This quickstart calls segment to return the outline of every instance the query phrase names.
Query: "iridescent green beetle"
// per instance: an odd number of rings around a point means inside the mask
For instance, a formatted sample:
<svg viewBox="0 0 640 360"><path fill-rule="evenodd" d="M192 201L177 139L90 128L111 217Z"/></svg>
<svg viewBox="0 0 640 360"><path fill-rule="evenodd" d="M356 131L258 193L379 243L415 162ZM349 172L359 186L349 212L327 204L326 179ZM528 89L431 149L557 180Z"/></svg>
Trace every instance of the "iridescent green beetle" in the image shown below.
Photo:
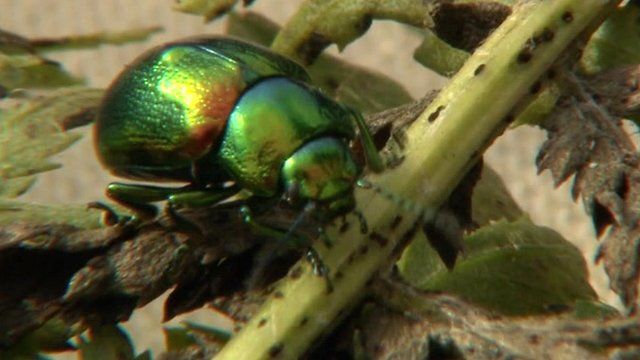
<svg viewBox="0 0 640 360"><path fill-rule="evenodd" d="M256 197L272 198L284 196L294 207L311 204L325 215L334 216L352 210L354 206L353 189L362 171L351 150L350 143L355 140L357 126L369 167L375 171L381 170L382 164L362 118L357 112L336 102L307 84L310 80L305 70L295 62L262 48L229 38L216 37L188 39L155 48L143 54L118 77L107 91L95 123L95 146L101 162L116 176L155 182L187 182L187 186L177 188L136 184L112 183L107 187L108 196L135 209L138 214L155 214L151 202L167 200L171 206L212 206L244 189Z"/></svg>

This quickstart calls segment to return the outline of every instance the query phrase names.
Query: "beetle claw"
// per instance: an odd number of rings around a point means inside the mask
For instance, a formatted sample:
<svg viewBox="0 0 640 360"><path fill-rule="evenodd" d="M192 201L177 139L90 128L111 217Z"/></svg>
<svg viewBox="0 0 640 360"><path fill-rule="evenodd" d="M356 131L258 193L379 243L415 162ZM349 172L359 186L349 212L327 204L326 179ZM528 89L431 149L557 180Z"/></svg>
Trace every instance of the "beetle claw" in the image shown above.
<svg viewBox="0 0 640 360"><path fill-rule="evenodd" d="M112 207L102 202L96 201L87 204L87 208L91 209L95 209L103 211L103 223L108 226L120 226L135 225L140 221L137 217L133 215L121 215L116 212Z"/></svg>
<svg viewBox="0 0 640 360"><path fill-rule="evenodd" d="M333 285L332 281L329 276L330 271L328 267L324 263L321 257L317 251L312 247L307 249L305 254L306 258L309 262L311 264L314 275L322 277L326 280L328 294L329 293L333 292Z"/></svg>

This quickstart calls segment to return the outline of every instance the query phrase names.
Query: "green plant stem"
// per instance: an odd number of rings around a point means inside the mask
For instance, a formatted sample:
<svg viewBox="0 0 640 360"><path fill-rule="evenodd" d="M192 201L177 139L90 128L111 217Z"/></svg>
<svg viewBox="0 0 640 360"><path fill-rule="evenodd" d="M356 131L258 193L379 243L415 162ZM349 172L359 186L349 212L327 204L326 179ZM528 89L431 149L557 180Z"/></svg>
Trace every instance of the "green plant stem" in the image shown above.
<svg viewBox="0 0 640 360"><path fill-rule="evenodd" d="M316 338L326 331L362 297L368 280L393 259L394 250L401 240L409 238L420 221L421 209L435 209L445 199L487 146L503 131L513 117L511 113L518 102L529 93L531 87L545 72L568 45L600 15L614 8L620 1L584 0L529 1L517 8L469 59L458 73L407 131L406 158L401 165L380 175L371 175L367 179L397 197L394 202L372 190L360 189L356 191L357 201L369 225L369 233L363 236L355 216L351 215L346 220L352 225L340 233L339 223L328 226L327 235L336 241L332 249L319 248L333 280L334 291L329 293L324 279L314 276L305 261L295 266L305 268L301 275L296 268L283 280L254 317L222 350L216 359L296 358L305 352ZM532 47L532 41L546 30L553 30L553 39ZM402 218L401 222L394 221L399 214ZM396 199L411 199L402 203Z"/></svg>
<svg viewBox="0 0 640 360"><path fill-rule="evenodd" d="M392 20L420 28L433 26L429 12L430 6L429 1L415 0L387 0L383 1L357 0L344 1L340 0L306 0L299 6L298 10L285 24L274 40L271 47L277 51L305 63L312 63L317 54L315 50L309 52L309 45L322 48L334 42L340 50L362 35L368 29L372 19L383 19Z"/></svg>

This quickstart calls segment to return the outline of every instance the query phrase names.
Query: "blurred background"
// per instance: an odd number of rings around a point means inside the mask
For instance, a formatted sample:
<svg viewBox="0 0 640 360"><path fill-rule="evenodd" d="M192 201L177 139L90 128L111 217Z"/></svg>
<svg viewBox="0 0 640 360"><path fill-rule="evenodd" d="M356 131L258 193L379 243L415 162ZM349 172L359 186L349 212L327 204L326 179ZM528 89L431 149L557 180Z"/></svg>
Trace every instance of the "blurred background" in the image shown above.
<svg viewBox="0 0 640 360"><path fill-rule="evenodd" d="M202 18L171 11L172 1L144 0L121 0L99 1L75 0L1 0L0 5L0 28L28 37L55 37L104 31L117 31L159 25L164 28L164 32L154 36L148 42L119 46L103 46L97 49L52 53L48 57L61 62L71 73L87 78L91 86L106 87L124 66L149 47L183 37L201 34L219 34L223 31L224 18L205 24ZM604 302L619 307L615 294L608 290L608 283L601 266L593 266L593 258L597 243L591 223L584 213L581 204L572 203L569 192L570 182L555 190L549 173L537 175L533 160L544 138L542 130L530 128L520 128L504 133L489 150L484 158L502 177L517 202L531 217L535 223L553 228L581 249L590 266L592 284ZM413 61L412 52L422 42L418 33L398 24L387 21L376 21L364 37L347 47L340 55L347 60L379 71L401 83L417 99L430 90L439 88L447 82ZM62 168L40 175L36 185L21 200L45 203L83 203L103 199L105 185L113 180L100 166L94 155L90 129L82 129L85 137L69 149L56 157ZM135 341L138 352L149 347L157 354L164 347L160 324L163 299L158 299L134 315L126 325ZM294 13L301 0L261 0L250 8L281 24ZM203 310L191 315L204 323L214 318L210 311ZM338 54L334 45L328 51Z"/></svg>

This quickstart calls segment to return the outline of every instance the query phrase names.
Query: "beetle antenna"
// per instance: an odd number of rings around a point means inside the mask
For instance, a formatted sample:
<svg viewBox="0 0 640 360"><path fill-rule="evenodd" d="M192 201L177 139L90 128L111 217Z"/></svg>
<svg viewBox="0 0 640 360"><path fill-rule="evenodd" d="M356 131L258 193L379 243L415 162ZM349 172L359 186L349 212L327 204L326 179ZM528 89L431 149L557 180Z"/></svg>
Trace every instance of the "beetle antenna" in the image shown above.
<svg viewBox="0 0 640 360"><path fill-rule="evenodd" d="M399 206L404 210L408 212L414 212L419 214L420 220L423 224L433 222L438 214L438 210L434 208L421 205L413 201L401 197L381 186L364 179L358 179L355 186L365 189L374 191L376 193L381 195Z"/></svg>
<svg viewBox="0 0 640 360"><path fill-rule="evenodd" d="M462 240L464 230L458 220L452 212L445 207L444 209L425 206L399 196L379 185L375 184L361 178L357 183L360 188L372 190L398 205L403 210L409 212L413 212L418 214L417 224L427 236L431 245L436 251L448 269L452 269L455 263L457 256L464 251Z"/></svg>
<svg viewBox="0 0 640 360"><path fill-rule="evenodd" d="M316 202L308 202L305 206L303 210L290 227L284 236L283 241L286 242L293 236L295 231L303 224L309 214L313 212L316 208Z"/></svg>

